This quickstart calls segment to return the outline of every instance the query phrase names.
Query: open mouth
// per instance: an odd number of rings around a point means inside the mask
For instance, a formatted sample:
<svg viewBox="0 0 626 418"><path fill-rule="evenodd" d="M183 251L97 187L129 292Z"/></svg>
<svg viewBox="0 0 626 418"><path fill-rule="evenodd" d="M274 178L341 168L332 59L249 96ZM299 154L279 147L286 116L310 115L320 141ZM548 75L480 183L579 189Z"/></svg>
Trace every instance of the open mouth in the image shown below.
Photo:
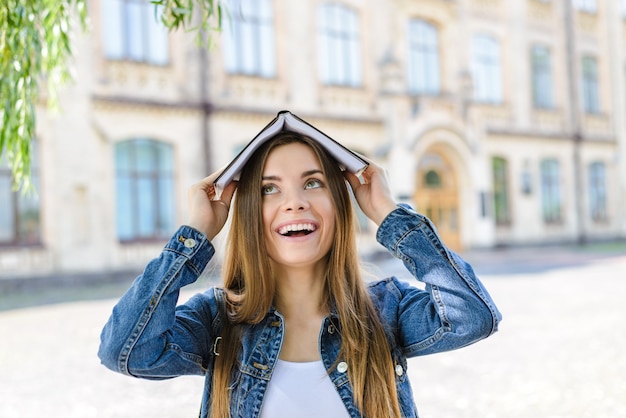
<svg viewBox="0 0 626 418"><path fill-rule="evenodd" d="M311 223L303 223L301 224L294 224L286 225L278 229L278 233L283 236L288 237L295 237L304 236L308 235L316 230L317 226Z"/></svg>

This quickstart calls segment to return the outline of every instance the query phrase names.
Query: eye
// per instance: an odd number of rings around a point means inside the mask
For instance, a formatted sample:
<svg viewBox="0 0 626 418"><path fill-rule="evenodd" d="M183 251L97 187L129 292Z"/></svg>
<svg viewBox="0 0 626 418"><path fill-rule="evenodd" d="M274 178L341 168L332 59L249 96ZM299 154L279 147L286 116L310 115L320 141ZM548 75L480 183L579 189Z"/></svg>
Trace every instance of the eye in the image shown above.
<svg viewBox="0 0 626 418"><path fill-rule="evenodd" d="M310 179L308 180L307 180L304 186L305 189L313 189L323 187L324 185L322 181L318 179Z"/></svg>
<svg viewBox="0 0 626 418"><path fill-rule="evenodd" d="M262 195L269 195L274 194L278 192L278 188L273 184L265 184L264 186L263 184L261 191Z"/></svg>

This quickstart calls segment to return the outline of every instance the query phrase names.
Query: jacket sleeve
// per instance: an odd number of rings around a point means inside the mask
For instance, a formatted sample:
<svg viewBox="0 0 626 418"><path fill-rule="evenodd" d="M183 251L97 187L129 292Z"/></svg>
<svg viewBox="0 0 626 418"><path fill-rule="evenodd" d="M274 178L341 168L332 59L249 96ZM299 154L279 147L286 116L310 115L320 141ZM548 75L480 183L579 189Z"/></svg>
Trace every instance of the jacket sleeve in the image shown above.
<svg viewBox="0 0 626 418"><path fill-rule="evenodd" d="M488 292L476 276L471 266L458 255L444 246L431 221L416 212L408 205L400 204L381 224L377 232L377 240L397 258L401 260L414 277L425 284L424 290L399 281L394 278L379 283L373 291L379 301L379 306L386 323L394 329L399 344L407 357L427 354L459 348L484 338L495 332L502 317Z"/></svg>
<svg viewBox="0 0 626 418"><path fill-rule="evenodd" d="M180 288L196 281L214 254L214 249L204 234L190 227L181 226L165 247L159 257L149 262L142 274L136 278L132 285L115 306L102 332L98 355L105 366L120 373L150 379L162 379L187 374L204 374L212 356L212 346L214 338L212 325L217 316L216 293L213 289L193 297L184 305L177 307Z"/></svg>

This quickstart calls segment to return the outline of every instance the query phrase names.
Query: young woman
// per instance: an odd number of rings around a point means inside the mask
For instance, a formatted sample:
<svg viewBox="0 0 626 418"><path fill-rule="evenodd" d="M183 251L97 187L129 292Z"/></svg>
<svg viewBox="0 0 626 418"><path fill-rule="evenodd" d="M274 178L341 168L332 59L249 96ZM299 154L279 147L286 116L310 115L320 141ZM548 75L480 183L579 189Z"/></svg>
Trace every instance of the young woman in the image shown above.
<svg viewBox="0 0 626 418"><path fill-rule="evenodd" d="M394 203L384 171L372 162L359 180L354 174L343 173L336 162L313 140L297 134L282 133L259 149L243 169L239 182L229 184L218 201L214 200L213 174L191 188L189 195L190 215L188 224L180 227L158 258L150 262L116 306L102 333L99 355L104 365L116 371L140 378L163 379L191 373L206 376L200 417L418 417L406 371L407 358L464 347L495 332L501 315L469 265L443 245L430 221L406 205ZM349 186L362 210L378 226L377 240L402 261L417 279L427 284L424 291L392 278L367 284L360 277ZM223 267L223 286L212 288L176 308L180 288L196 280L215 252L210 242L225 224L232 203L232 222Z"/></svg>

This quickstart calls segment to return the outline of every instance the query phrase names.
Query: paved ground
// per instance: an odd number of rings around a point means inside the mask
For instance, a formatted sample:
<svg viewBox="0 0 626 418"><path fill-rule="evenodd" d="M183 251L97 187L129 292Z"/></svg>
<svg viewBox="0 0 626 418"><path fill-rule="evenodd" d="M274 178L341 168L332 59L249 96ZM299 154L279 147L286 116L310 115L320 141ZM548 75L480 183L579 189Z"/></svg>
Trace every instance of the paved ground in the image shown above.
<svg viewBox="0 0 626 418"><path fill-rule="evenodd" d="M484 341L458 351L410 360L409 372L422 418L626 418L626 254L610 254L562 249L525 250L467 253L504 315L499 333ZM116 300L104 299L0 311L0 417L117 418L133 417L172 418L197 416L202 378L191 377L162 382L139 381L115 374L100 366L96 354L100 330ZM376 268L406 277L405 273L397 263L382 259L375 262Z"/></svg>

